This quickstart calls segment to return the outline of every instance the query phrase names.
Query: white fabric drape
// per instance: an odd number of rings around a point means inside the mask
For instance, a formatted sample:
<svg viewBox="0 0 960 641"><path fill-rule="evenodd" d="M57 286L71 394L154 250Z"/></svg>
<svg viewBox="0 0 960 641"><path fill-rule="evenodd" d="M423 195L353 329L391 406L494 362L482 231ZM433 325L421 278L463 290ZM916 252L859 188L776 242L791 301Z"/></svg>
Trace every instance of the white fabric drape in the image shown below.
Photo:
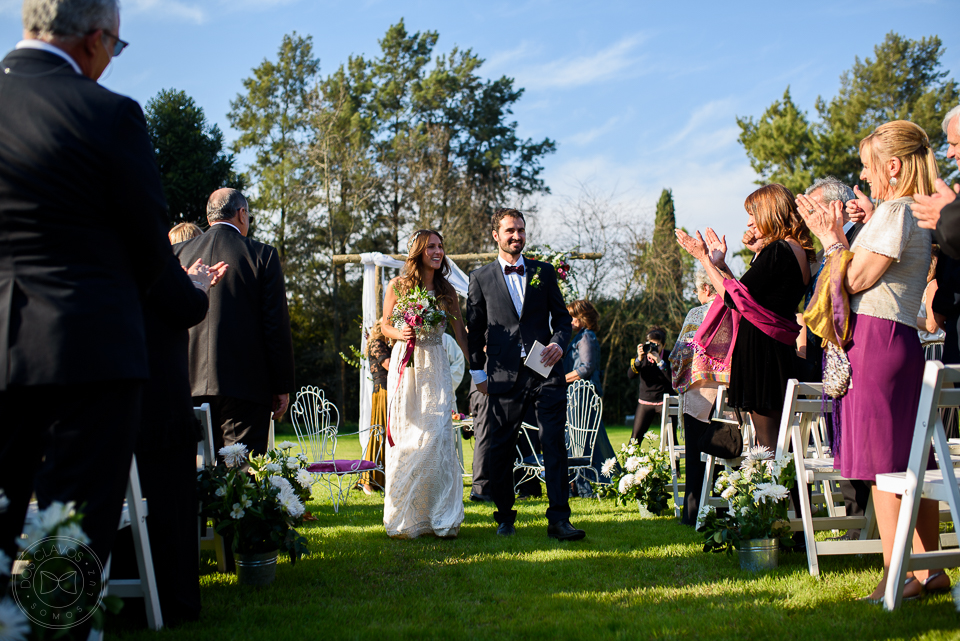
<svg viewBox="0 0 960 641"><path fill-rule="evenodd" d="M363 329L360 348L361 354L366 354L368 334L377 320L377 302L375 278L376 267L402 268L404 261L392 258L379 252L360 253L360 259L363 266L362 313ZM372 393L372 382L368 359L362 357L360 372L360 404L359 433L361 452L365 452L369 436L369 432L372 409L371 401ZM466 296L469 284L469 276L458 267L450 258L445 258L450 270L449 281L460 296ZM382 283L384 287L388 279L384 278Z"/></svg>
<svg viewBox="0 0 960 641"><path fill-rule="evenodd" d="M399 268L403 266L404 261L395 259L378 252L360 254L361 263L363 267L362 312L363 329L361 339L360 352L365 355L367 348L367 336L377 320L377 300L375 279L377 266ZM372 381L369 362L366 358L360 358L360 397L359 436L361 447L361 454L365 452L368 440L372 409Z"/></svg>

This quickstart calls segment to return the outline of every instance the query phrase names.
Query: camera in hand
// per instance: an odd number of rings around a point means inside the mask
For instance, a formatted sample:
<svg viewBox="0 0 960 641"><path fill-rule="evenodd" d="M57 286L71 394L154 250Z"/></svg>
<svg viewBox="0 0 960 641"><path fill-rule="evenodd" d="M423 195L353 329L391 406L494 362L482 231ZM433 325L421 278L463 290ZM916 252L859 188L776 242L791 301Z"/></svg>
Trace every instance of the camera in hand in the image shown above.
<svg viewBox="0 0 960 641"><path fill-rule="evenodd" d="M643 353L646 354L653 352L659 352L659 346L656 342L648 341L643 344Z"/></svg>

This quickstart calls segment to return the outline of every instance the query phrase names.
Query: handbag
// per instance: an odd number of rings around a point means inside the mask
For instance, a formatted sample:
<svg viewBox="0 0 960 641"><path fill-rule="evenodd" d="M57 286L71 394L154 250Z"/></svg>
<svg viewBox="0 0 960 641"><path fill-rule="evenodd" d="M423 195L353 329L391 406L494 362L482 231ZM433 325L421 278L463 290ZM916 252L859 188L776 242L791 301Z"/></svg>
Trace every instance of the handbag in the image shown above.
<svg viewBox="0 0 960 641"><path fill-rule="evenodd" d="M834 399L843 397L847 393L851 378L851 368L850 363L844 350L833 343L828 342L824 353L823 372L823 388L826 395Z"/></svg>
<svg viewBox="0 0 960 641"><path fill-rule="evenodd" d="M731 459L741 456L743 452L743 436L739 425L725 422L712 421L707 429L703 432L697 444L700 451L721 459Z"/></svg>

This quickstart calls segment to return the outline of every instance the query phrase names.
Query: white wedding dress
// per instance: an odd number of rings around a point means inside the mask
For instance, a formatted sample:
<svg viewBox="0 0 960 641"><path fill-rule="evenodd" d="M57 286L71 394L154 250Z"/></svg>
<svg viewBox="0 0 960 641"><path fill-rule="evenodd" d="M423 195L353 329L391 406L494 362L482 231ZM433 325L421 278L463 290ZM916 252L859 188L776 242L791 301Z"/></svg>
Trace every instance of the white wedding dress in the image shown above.
<svg viewBox="0 0 960 641"><path fill-rule="evenodd" d="M463 486L456 445L459 434L453 430L452 414L455 404L448 359L442 341L445 324L417 335L411 366L404 368L398 390L399 368L406 350L406 341L397 341L392 351L388 381L388 410L390 429L394 445L386 444L386 483L384 505L384 523L388 537L408 539L427 534L451 538L457 536L464 517Z"/></svg>

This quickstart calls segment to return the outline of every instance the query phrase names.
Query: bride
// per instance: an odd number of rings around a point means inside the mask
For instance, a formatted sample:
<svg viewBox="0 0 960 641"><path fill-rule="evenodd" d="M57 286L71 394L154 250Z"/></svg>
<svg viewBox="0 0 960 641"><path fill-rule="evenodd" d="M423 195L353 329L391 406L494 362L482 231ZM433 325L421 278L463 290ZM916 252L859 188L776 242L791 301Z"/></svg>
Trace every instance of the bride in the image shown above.
<svg viewBox="0 0 960 641"><path fill-rule="evenodd" d="M452 324L458 343L466 358L466 338L456 292L447 279L450 269L445 261L442 236L435 230L418 230L410 239L408 256L400 276L390 281L385 297L382 330L384 335L396 341L392 352L388 382L388 423L393 445L386 444L386 482L384 506L384 523L388 536L395 538L415 538L425 533L446 538L456 537L464 517L463 486L456 448L458 433L453 430L452 414L455 404L448 359L442 341L446 320L435 327L416 330L392 316L399 297L418 287L429 292ZM409 367L402 367L408 340L415 337L415 345Z"/></svg>

